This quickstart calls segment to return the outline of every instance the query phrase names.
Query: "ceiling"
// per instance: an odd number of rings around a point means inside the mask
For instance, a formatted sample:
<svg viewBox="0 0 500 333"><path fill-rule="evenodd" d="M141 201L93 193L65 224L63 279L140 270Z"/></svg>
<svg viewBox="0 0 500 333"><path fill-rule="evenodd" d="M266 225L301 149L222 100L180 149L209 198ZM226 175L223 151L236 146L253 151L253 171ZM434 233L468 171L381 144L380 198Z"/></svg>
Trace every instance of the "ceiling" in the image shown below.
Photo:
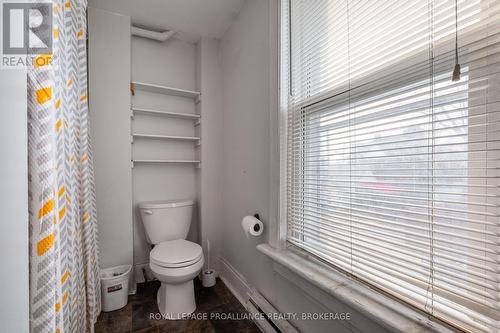
<svg viewBox="0 0 500 333"><path fill-rule="evenodd" d="M224 33L240 10L245 0L90 0L88 5L98 8L130 16L134 25L144 26L160 30L165 29L172 29L182 34L187 39L195 40L202 36L216 38L220 38Z"/></svg>

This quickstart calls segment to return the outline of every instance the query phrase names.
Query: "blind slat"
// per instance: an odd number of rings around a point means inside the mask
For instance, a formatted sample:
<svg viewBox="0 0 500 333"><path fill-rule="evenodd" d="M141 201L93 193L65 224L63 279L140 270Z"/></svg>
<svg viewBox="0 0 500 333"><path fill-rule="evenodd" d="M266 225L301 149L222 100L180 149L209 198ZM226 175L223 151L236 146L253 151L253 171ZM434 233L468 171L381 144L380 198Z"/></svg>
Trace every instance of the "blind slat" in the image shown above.
<svg viewBox="0 0 500 333"><path fill-rule="evenodd" d="M471 332L499 332L500 325L500 0L459 0L457 9L454 2L445 0L387 1L360 1L292 0L283 2L282 80L290 89L280 97L287 110L286 145L283 151L284 161L287 234L289 243L299 247L435 316ZM462 78L458 81L451 81L455 58L455 23L458 28L458 50Z"/></svg>
<svg viewBox="0 0 500 333"><path fill-rule="evenodd" d="M358 243L350 243L357 255L355 260L362 259L376 265L377 268L383 270L387 273L398 273L403 274L407 277L417 280L422 283L427 284L429 280L429 271L422 271L422 262L429 262L429 259L417 261L415 257L407 256L395 255L385 252L386 248L381 248L376 246L368 247ZM442 290L453 292L460 296L467 297L477 303L495 310L497 303L496 299L493 295L498 291L497 285L490 288L485 288L483 284L478 286L473 279L462 278L460 282L448 279L446 283L441 286ZM322 234L316 231L305 228L306 232L305 237L314 239L319 242L323 243L326 241L330 243L328 239ZM435 266L434 271L437 277L444 271ZM336 244L344 244L349 243L347 240L335 239ZM454 276L448 271L444 270L445 273L451 277ZM477 286L476 288L470 286ZM469 283L463 283L464 281Z"/></svg>

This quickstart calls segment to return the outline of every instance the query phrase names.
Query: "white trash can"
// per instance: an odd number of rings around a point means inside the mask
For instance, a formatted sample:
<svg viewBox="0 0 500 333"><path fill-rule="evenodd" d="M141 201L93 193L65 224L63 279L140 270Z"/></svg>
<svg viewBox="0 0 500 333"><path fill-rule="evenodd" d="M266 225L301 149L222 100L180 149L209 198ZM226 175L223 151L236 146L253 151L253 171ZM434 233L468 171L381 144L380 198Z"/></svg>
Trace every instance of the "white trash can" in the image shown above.
<svg viewBox="0 0 500 333"><path fill-rule="evenodd" d="M132 265L122 265L114 267L102 269L100 273L101 286L102 302L102 311L107 312L117 310L126 306L128 299L128 290L129 276Z"/></svg>

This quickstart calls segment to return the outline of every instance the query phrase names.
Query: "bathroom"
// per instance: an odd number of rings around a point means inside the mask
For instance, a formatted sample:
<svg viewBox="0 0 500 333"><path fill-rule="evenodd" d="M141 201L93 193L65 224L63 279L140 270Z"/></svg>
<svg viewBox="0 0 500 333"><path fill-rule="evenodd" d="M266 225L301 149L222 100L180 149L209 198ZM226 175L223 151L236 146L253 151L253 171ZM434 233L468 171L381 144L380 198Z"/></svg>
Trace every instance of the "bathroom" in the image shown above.
<svg viewBox="0 0 500 333"><path fill-rule="evenodd" d="M368 333L400 332L457 333L500 333L499 187L500 151L500 1L496 0L87 0L18 1L0 0L2 27L0 79L1 204L3 232L0 239L4 272L0 286L2 332L159 333L163 332ZM19 19L27 37L13 32ZM18 65L26 58L33 64Z"/></svg>
<svg viewBox="0 0 500 333"><path fill-rule="evenodd" d="M88 4L89 39L88 43L90 130L93 146L97 204L98 230L101 267L133 265L130 281L131 295L137 294L144 282L159 279L151 269L152 247L147 238L162 232L161 228L148 234L144 218L153 217L169 210L160 203L166 201L178 206L177 210L193 210L188 235L177 236L202 246L205 263L201 267L217 272L216 288L229 284L226 279L242 276L247 278L256 272L246 272L248 262L266 262L256 249L268 231L265 227L261 236L247 238L241 226L242 217L258 214L264 224L268 221L269 207L267 164L269 160L269 84L262 81L269 75L268 64L270 56L268 35L269 7L268 2L218 1L214 3L175 1L144 9L142 4L131 2L128 6L118 2L95 1ZM174 33L164 41L165 33L158 40L145 37L168 28ZM157 86L182 90L186 96L177 96ZM132 330L147 329L132 318ZM241 260L244 267L236 269L231 262ZM230 196L233 207L225 207L223 201ZM153 320L155 326L165 325L165 320ZM183 314L192 311L189 307L177 310ZM170 312L153 309L154 313ZM181 301L171 297L176 305ZM238 246L238 254L231 246ZM149 312L140 315L149 317Z"/></svg>

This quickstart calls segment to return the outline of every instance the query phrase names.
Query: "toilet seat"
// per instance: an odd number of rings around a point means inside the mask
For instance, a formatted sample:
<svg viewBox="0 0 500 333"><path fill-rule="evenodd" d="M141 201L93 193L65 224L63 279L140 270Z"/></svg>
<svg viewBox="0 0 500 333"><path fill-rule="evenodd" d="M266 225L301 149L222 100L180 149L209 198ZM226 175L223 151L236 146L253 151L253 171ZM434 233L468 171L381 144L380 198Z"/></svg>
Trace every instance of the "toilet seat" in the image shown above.
<svg viewBox="0 0 500 333"><path fill-rule="evenodd" d="M181 239L175 240L162 242L156 245L150 253L150 262L162 267L169 268L179 268L193 265L203 259L203 252L201 246L195 243Z"/></svg>

